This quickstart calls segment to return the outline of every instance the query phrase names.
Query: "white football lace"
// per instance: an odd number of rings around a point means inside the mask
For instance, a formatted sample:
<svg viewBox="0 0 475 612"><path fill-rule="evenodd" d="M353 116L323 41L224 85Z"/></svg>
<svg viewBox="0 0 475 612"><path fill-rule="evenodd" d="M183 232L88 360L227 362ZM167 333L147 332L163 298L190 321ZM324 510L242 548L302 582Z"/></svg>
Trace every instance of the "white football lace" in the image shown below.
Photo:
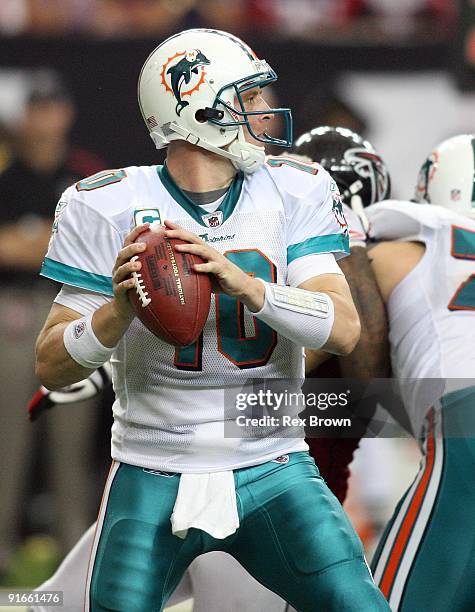
<svg viewBox="0 0 475 612"><path fill-rule="evenodd" d="M140 300L142 307L144 308L150 304L151 300L148 296L148 292L145 289L145 285L140 272L132 272L132 277L135 282L135 288ZM133 256L130 261L135 262L138 258L138 256Z"/></svg>

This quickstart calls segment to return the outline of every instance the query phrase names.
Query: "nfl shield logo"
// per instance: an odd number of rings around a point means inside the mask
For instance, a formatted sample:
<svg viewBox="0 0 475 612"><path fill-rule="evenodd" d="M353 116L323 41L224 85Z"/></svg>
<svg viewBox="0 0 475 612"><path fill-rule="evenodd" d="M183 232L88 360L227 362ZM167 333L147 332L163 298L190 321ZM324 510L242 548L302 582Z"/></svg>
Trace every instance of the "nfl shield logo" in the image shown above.
<svg viewBox="0 0 475 612"><path fill-rule="evenodd" d="M221 224L223 219L223 215L222 211L214 211L216 212L205 215L202 215L202 218L208 227L212 228L219 227Z"/></svg>
<svg viewBox="0 0 475 612"><path fill-rule="evenodd" d="M461 197L461 190L456 188L454 189L452 189L450 193L451 193L451 200L455 202L458 201L460 201Z"/></svg>

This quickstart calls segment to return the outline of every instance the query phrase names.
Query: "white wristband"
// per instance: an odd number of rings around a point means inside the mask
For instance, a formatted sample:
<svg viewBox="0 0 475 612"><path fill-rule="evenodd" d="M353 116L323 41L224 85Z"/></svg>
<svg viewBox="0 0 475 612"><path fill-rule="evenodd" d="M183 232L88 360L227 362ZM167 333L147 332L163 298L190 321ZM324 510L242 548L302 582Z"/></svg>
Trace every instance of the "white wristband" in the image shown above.
<svg viewBox="0 0 475 612"><path fill-rule="evenodd" d="M329 295L319 292L313 292L301 289L269 283L259 279L265 286L265 297L264 304L261 310L252 314L267 324L283 336L300 346L315 349L321 348L327 342L333 326L334 318L334 305Z"/></svg>
<svg viewBox="0 0 475 612"><path fill-rule="evenodd" d="M99 341L94 332L92 326L93 312L82 318L73 321L64 329L63 339L64 345L71 358L76 361L79 365L89 369L96 369L101 366L110 359L115 347L111 348L105 346Z"/></svg>

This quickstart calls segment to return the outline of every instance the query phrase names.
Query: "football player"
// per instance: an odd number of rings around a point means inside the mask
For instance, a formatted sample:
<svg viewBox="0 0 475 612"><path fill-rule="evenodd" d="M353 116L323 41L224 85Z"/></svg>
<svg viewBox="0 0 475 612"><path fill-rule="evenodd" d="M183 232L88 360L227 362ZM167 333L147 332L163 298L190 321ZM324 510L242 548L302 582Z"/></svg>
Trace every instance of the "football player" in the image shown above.
<svg viewBox="0 0 475 612"><path fill-rule="evenodd" d="M326 486L308 452L302 427L285 431L278 426L252 438L225 437L224 423L236 406L224 404L224 397L254 390L246 382L250 376L268 379L301 379L303 372L303 345L339 354L349 354L359 338L359 321L346 281L335 260L347 252L348 239L336 185L322 167L280 158L265 158L264 144L287 146L291 143L291 118L289 109L268 109L260 90L277 79L275 72L244 43L228 33L202 29L179 33L159 45L146 60L139 79L139 105L156 147L168 147L165 166L135 167L101 173L71 186L61 197L42 275L64 283L37 342L37 373L43 384L53 390L83 379L112 356L115 401L112 434L112 467L106 483L91 554L86 589L86 610L160 610L194 558L207 551L221 550L232 554L253 576L300 610L388 610L366 567L362 546L338 502ZM151 221L165 223L168 236L186 241L175 250L200 255L206 262L195 267L197 272L212 274L219 287L201 342L177 351L151 334L134 316L126 293L136 285L130 274L140 270L140 263L130 259L144 248L139 238ZM265 133L271 115L282 116L286 137L276 140Z"/></svg>
<svg viewBox="0 0 475 612"><path fill-rule="evenodd" d="M339 127L319 126L300 136L296 141L293 149L296 154L318 162L331 174L339 189L343 211L349 227L351 255L339 262L349 283L360 318L362 331L358 344L349 355L328 361L330 354L306 348L306 368L310 377L338 376L361 381L387 377L389 373L389 347L387 339L387 322L384 304L367 255L366 238L368 223L364 211L366 207L390 196L391 182L387 166L369 142L351 130ZM311 453L331 483L332 490L344 499L342 492L346 493L350 473L348 467L370 420L374 413L377 404L366 401L364 406L358 401L357 388L352 389L353 406L358 406L355 413L360 426L352 428L353 438L344 432L333 431L331 438L307 438Z"/></svg>
<svg viewBox="0 0 475 612"><path fill-rule="evenodd" d="M473 343L473 294L471 288L473 270L475 223L472 219L473 136L460 136L443 143L428 159L422 167L416 195L419 201L443 204L452 212L433 206L417 206L412 203L391 201L363 210L359 209L359 199L353 202L361 217L371 219L373 236L397 241L382 243L371 251L376 277L387 302L391 327L392 361L395 374L400 376L413 432L423 439L424 460L416 480L398 505L373 561L375 575L393 610L468 610L474 608L472 591L473 571L471 527L472 491L468 466L473 464L474 443L472 409L474 364ZM333 152L333 171L342 192L345 205L352 202L344 194L361 193L363 206L369 202L362 189L364 180L378 177L376 166L370 171L363 163L351 178L343 150L340 158ZM314 134L313 140L317 150L333 150L329 143ZM428 384L415 384L409 379L418 376L431 379ZM330 138L332 130L320 130ZM349 142L350 149L362 147ZM433 408L426 415L426 407L432 404ZM252 586L246 583L247 594ZM445 543L439 546L442 537Z"/></svg>
<svg viewBox="0 0 475 612"><path fill-rule="evenodd" d="M475 193L474 135L459 135L443 142L429 156L421 167L414 200L419 203L392 201L382 202L365 210L370 222L370 236L380 243L371 250L372 265L387 307L390 329L391 360L394 376L399 379L400 389L415 437L421 440L423 458L418 475L397 506L373 559L374 577L394 611L464 612L475 609L475 570L473 517L475 510L473 467L475 460Z"/></svg>
<svg viewBox="0 0 475 612"><path fill-rule="evenodd" d="M475 399L475 192L473 187L475 174L475 136L462 135L446 140L430 154L420 170L414 202L383 201L366 208L367 199L364 195L364 176L375 186L387 184L387 178L378 161L370 167L367 162L374 153L352 146L338 159L327 162L331 148L319 147L320 137L328 128L320 128L298 141L304 145L303 152L333 167L332 173L343 195L352 198L352 207L377 245L369 251L374 274L387 308L392 370L398 381L407 414L394 414L404 427L420 440L423 457L418 475L399 503L379 545L372 563L375 579L394 611L411 612L415 610L464 611L475 609L473 582L475 578L474 543L472 514L475 508L471 470L475 457L475 424L473 408ZM359 179L345 179L344 171L349 159L356 163ZM356 223L351 211L345 209L350 227Z"/></svg>
<svg viewBox="0 0 475 612"><path fill-rule="evenodd" d="M366 234L363 208L390 194L390 181L386 166L370 144L353 132L342 128L320 127L298 138L294 150L301 159L311 162L310 155L321 158L322 164L334 177L341 190L345 215L349 222L351 256L339 262L351 282L351 290L357 307L364 332L356 348L348 357L340 357L337 374L357 378L383 377L388 375L386 329L384 305L366 256ZM230 556L218 552L200 556L194 561L167 604L172 605L189 598L194 597L193 610L198 611L216 612L221 609L223 593L226 593L226 604L229 610L254 610L271 609L276 612L291 611L281 599L258 583ZM336 432L331 438L307 438L310 450L326 483L342 504L345 498L348 486L349 467L360 438L339 437ZM53 577L38 590L62 590L72 612L81 611L89 553L92 547L95 526L92 526L65 559ZM44 410L54 405L69 402L72 394L79 398L93 392L108 373L108 369L100 368L101 377L94 373L89 380L77 383L64 391L50 393L45 390L38 392L29 407L30 418L34 419ZM306 349L306 375L335 376L335 372L317 366L328 359L328 354ZM381 173L384 177L379 183L372 179ZM356 150L366 157L356 157ZM36 612L44 612L45 608L36 608ZM351 157L346 153L352 151Z"/></svg>
<svg viewBox="0 0 475 612"><path fill-rule="evenodd" d="M302 135L295 141L294 152L310 161L315 160L329 172L336 182L340 192L342 208L349 227L349 237L351 249L351 257L343 259L339 262L351 287L352 295L358 310L362 326L362 333L356 348L348 356L338 359L342 377L367 379L388 376L388 359L389 349L386 341L381 340L387 336L387 324L382 297L377 287L366 249L368 221L364 211L366 207L389 197L391 187L390 176L386 165L370 143L354 132L346 128L326 126L320 126ZM313 366L318 367L323 359L328 359L328 353L323 357L323 351L314 351L307 349L306 369L310 372Z"/></svg>
<svg viewBox="0 0 475 612"><path fill-rule="evenodd" d="M389 195L390 181L386 166L370 144L351 131L339 128L321 127L297 139L294 150L303 161L311 161L309 154L321 159L325 169L332 173L341 189L345 215L349 222L351 256L339 262L351 280L351 289L360 317L364 333L353 352L348 357L340 357L337 372L317 367L329 358L327 353L306 349L306 375L344 375L355 378L383 377L388 375L387 360L388 356L384 305L366 256L366 234L363 208ZM256 610L271 609L276 612L292 611L281 599L257 582L229 555L217 552L200 556L192 564L170 599L168 606L193 597L193 611L217 612L221 609L223 593L226 593L226 604L229 610ZM361 438L339 437L335 431L331 438L307 438L310 450L326 483L342 504L345 500L348 484L349 466ZM89 553L92 547L95 526L92 526L65 559L53 577L38 590L62 590L71 612L81 612ZM108 372L108 368L102 368L88 379L61 391L50 393L43 389L37 393L29 407L30 418L37 418L42 411L58 404L69 402L72 395L84 397L100 387ZM385 176L380 184L372 179L381 173ZM44 612L46 608L35 608L35 612ZM355 157L357 150L366 157ZM352 151L351 157L346 153Z"/></svg>
<svg viewBox="0 0 475 612"><path fill-rule="evenodd" d="M352 132L343 128L319 127L297 139L294 149L303 161L311 161L310 155L321 159L323 165L334 177L341 190L345 215L349 222L351 256L339 262L351 282L351 290L359 312L364 332L355 350L347 357L339 357L339 368L336 373L326 368L317 369L319 364L328 359L328 354L306 349L306 375L345 375L349 377L366 379L388 376L386 330L384 306L366 255L366 223L363 208L389 195L390 181L387 169L383 161L375 152L371 144ZM210 553L195 560L172 596L169 605L194 597L194 611L205 610L209 612L221 609L222 596L225 591L228 610L250 610L271 609L277 611L286 609L285 603L250 577L233 558L221 553ZM331 438L307 438L310 450L327 484L342 504L346 496L349 474L349 465L361 438L338 437L335 431ZM56 573L40 590L63 590L69 606L81 609L89 553L95 529L91 528L65 559ZM30 405L30 414L34 414L57 403L67 402L73 393L92 391L94 386L84 381L75 385L65 393L38 393ZM379 182L373 179L382 174Z"/></svg>

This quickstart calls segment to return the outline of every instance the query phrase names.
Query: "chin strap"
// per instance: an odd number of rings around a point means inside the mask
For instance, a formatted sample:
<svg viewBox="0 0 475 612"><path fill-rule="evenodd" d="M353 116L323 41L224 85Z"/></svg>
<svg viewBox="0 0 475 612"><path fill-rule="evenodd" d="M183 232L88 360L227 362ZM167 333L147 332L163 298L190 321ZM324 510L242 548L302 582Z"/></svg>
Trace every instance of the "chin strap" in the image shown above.
<svg viewBox="0 0 475 612"><path fill-rule="evenodd" d="M228 151L234 155L236 159L230 159L235 167L240 170L247 173L251 173L257 170L265 161L265 148L249 143L245 140L242 127L241 127L238 134L238 138L233 141L229 146Z"/></svg>
<svg viewBox="0 0 475 612"><path fill-rule="evenodd" d="M244 137L243 130L241 126L238 131L238 136L229 146L227 150L216 146L184 129L175 123L168 125L170 132L178 134L182 139L195 145L203 148L211 152L230 159L233 164L237 169L247 173L252 173L258 169L265 161L265 148L247 142ZM150 133L150 135L157 149L165 148L173 139L166 137L163 131L157 128Z"/></svg>

